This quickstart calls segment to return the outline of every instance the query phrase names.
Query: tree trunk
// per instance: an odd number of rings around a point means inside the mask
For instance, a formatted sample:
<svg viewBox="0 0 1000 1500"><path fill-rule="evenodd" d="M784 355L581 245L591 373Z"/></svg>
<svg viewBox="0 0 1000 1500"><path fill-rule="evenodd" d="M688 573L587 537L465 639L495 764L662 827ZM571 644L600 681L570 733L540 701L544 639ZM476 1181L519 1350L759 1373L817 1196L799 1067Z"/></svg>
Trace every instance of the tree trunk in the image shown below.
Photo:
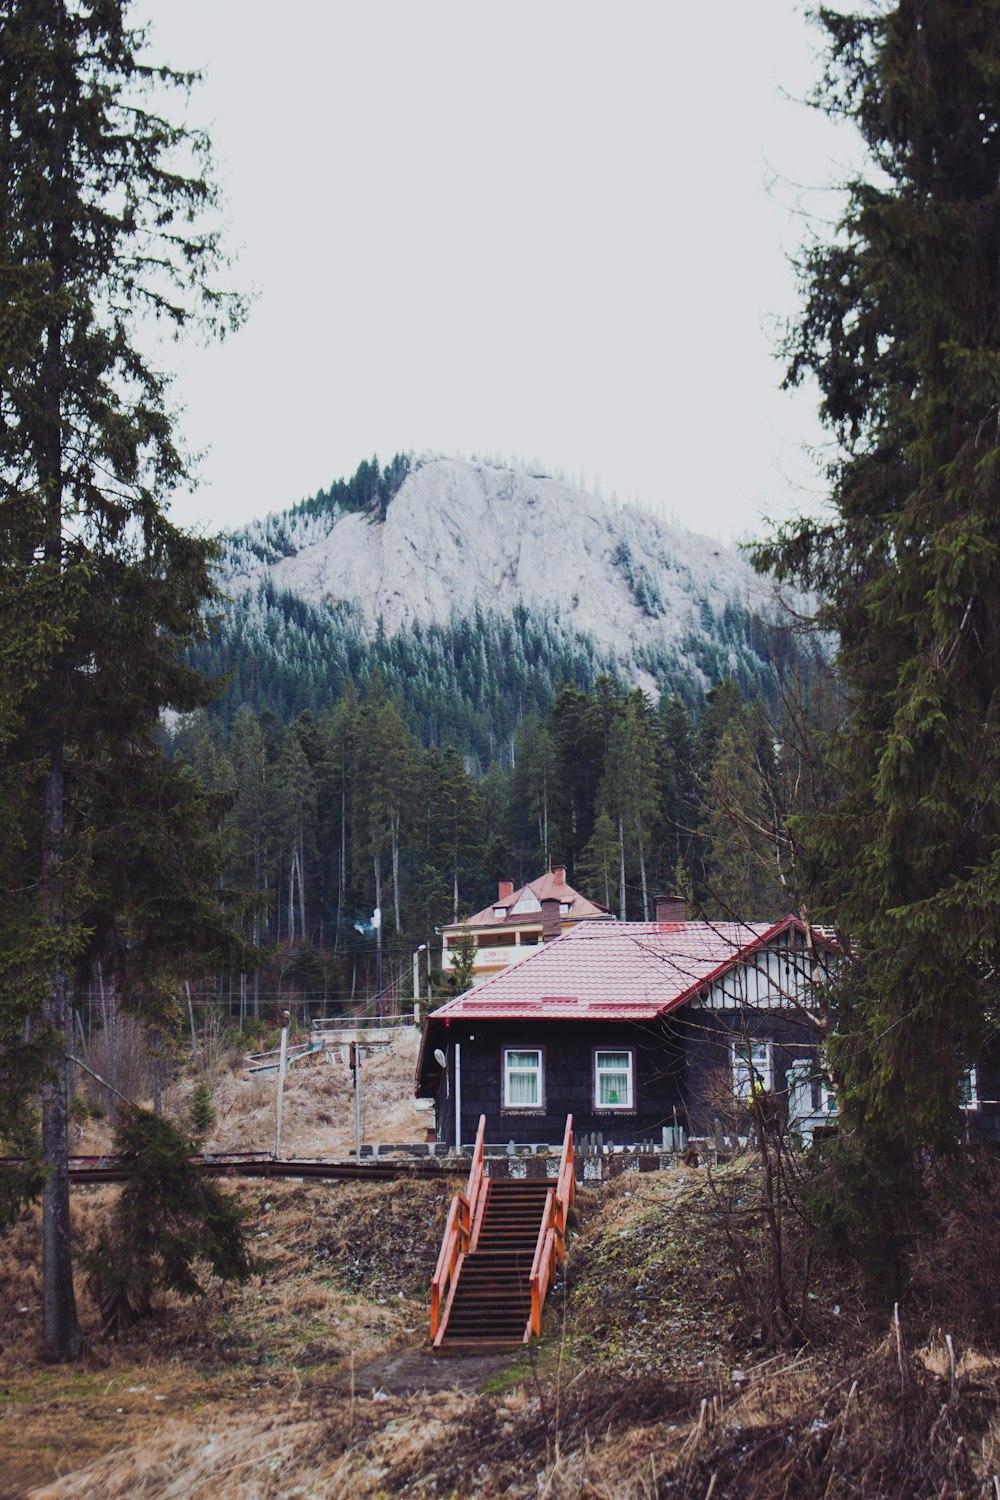
<svg viewBox="0 0 1000 1500"><path fill-rule="evenodd" d="M288 941L291 945L295 938L295 883L298 860L298 851L297 844L293 844L292 855L290 863L288 882Z"/></svg>
<svg viewBox="0 0 1000 1500"><path fill-rule="evenodd" d="M392 871L395 925L397 934L401 929L401 906L400 899L399 866L400 818L398 812L394 812L392 816Z"/></svg>
<svg viewBox="0 0 1000 1500"><path fill-rule="evenodd" d="M620 875L620 907L619 918L623 921L627 920L626 905L626 880L624 831L623 816L619 814L617 822L620 853L619 857Z"/></svg>
<svg viewBox="0 0 1000 1500"><path fill-rule="evenodd" d="M548 812L547 778L543 785L542 812L542 824L541 828L542 842L543 864L547 870L549 863Z"/></svg>
<svg viewBox="0 0 1000 1500"><path fill-rule="evenodd" d="M254 892L255 902L259 903L261 898L261 841L260 816L258 810L258 820L254 832ZM253 1016L255 1021L260 1019L260 971L259 965L254 969L253 982ZM252 941L256 949L260 947L260 909L258 903L255 907L252 924Z"/></svg>
<svg viewBox="0 0 1000 1500"><path fill-rule="evenodd" d="M45 1359L55 1363L77 1359L82 1342L74 1295L70 1232L68 1156L68 1107L66 1057L69 1013L66 974L59 969L52 973L42 1015L55 1040L52 1075L42 1087L43 1162L49 1175L42 1196L43 1302L43 1338ZM61 741L51 746L45 786L45 848L43 854L43 874L50 894L50 924L62 935L65 929L65 915L60 887L63 826L63 749Z"/></svg>
<svg viewBox="0 0 1000 1500"><path fill-rule="evenodd" d="M346 764L342 756L341 769L341 808L338 883L337 924L335 950L339 952L339 945L346 881L347 842L346 835L346 801L347 797L346 778Z"/></svg>
<svg viewBox="0 0 1000 1500"><path fill-rule="evenodd" d="M162 1112L162 1084L161 1061L161 1035L158 1026L151 1029L153 1085L153 1104L154 1112L159 1116Z"/></svg>
<svg viewBox="0 0 1000 1500"><path fill-rule="evenodd" d="M54 1039L53 1073L42 1089L43 1162L48 1174L43 1194L43 1340L45 1358L57 1363L77 1358L82 1342L75 1303L70 1238L66 1056L69 1013L67 982L61 955L52 974L41 1014ZM63 441L63 403L66 374L61 315L57 314L47 327L42 384L44 404L41 416L43 430L38 467L45 507L44 563L63 594L63 552L62 507L64 480ZM67 920L63 882L65 731L60 721L48 745L48 768L44 782L41 874L47 897L47 921L58 943L66 937ZM62 99L57 88L53 103L51 189L54 229L49 289L58 294L64 286L68 230L56 208L61 202L65 170L65 140ZM66 23L60 14L56 29L61 33ZM60 691L56 706L67 701ZM53 685L59 693L59 675Z"/></svg>
<svg viewBox="0 0 1000 1500"><path fill-rule="evenodd" d="M643 842L641 832L637 829L638 855L639 859L642 900L643 920L648 922L649 916L647 884Z"/></svg>
<svg viewBox="0 0 1000 1500"><path fill-rule="evenodd" d="M299 842L297 852L300 924L301 940L305 943L306 937L306 911L304 887L304 837L300 828Z"/></svg>
<svg viewBox="0 0 1000 1500"><path fill-rule="evenodd" d="M260 1020L260 969L258 965L253 972L252 1009L254 1021ZM260 941L260 920L259 913L255 912L253 920L252 933L252 939L255 947L259 947Z"/></svg>
<svg viewBox="0 0 1000 1500"><path fill-rule="evenodd" d="M107 1007L106 1054L107 1076L110 1087L108 1091L108 1112L109 1122L113 1130L117 1128L118 1120L117 1102L118 1096L117 1042L118 1038L117 1025L118 1014L117 995L114 979L110 978L107 987Z"/></svg>

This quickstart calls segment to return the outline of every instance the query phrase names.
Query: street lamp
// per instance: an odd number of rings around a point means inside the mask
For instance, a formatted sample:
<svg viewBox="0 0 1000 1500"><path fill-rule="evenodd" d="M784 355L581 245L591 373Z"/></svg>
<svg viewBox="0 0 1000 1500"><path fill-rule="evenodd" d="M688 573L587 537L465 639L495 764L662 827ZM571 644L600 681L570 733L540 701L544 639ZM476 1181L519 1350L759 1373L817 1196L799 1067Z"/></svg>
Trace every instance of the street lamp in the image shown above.
<svg viewBox="0 0 1000 1500"><path fill-rule="evenodd" d="M420 944L413 954L413 997L414 1001L419 1001L420 997L419 962L419 955L423 952L427 951L427 944Z"/></svg>

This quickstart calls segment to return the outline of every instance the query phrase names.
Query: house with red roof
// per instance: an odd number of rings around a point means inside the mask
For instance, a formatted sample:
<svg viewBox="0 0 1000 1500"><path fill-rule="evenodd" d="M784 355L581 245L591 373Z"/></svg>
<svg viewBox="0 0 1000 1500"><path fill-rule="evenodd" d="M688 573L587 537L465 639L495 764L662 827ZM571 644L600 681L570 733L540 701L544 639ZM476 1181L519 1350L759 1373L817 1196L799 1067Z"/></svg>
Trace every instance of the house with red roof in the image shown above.
<svg viewBox="0 0 1000 1500"><path fill-rule="evenodd" d="M823 1110L821 1054L825 1027L822 987L837 952L834 943L792 915L777 923L687 922L682 902L659 898L654 922L584 921L534 948L516 962L430 1014L425 1022L417 1066L416 1093L435 1100L438 1137L454 1146L471 1142L483 1113L488 1143L560 1143L569 1112L577 1134L599 1133L609 1145L659 1140L663 1127L681 1123L691 1135L710 1133L714 1120L760 1085L783 1097L791 1117L815 1121Z"/></svg>
<svg viewBox="0 0 1000 1500"><path fill-rule="evenodd" d="M496 901L463 922L443 926L437 929L442 938L442 970L447 974L453 966L454 947L464 934L472 933L477 947L472 984L479 985L551 938L568 931L580 921L611 920L608 909L588 899L567 884L564 866L556 866L540 877L515 890L512 880L499 881Z"/></svg>

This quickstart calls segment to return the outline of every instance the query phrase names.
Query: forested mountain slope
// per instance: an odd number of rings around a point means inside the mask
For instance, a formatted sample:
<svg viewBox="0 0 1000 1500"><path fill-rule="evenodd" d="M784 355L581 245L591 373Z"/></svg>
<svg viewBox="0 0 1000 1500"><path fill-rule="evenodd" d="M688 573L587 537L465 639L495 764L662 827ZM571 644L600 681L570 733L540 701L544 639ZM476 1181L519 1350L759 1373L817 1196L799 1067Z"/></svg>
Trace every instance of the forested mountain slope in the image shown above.
<svg viewBox="0 0 1000 1500"><path fill-rule="evenodd" d="M410 726L425 743L453 742L485 763L503 755L524 712L545 709L561 679L587 687L609 670L631 685L677 693L691 704L723 676L736 680L747 694L769 687L776 655L791 649L786 635L771 628L780 615L769 588L731 548L669 526L633 507L620 507L556 479L474 461L399 457L382 472L375 461L294 509L256 522L224 541L221 582L227 601L217 632L199 659L208 669L234 669L221 708L229 720L243 701L258 710L270 706L281 718L335 704L348 678L363 685L375 667L402 701Z"/></svg>

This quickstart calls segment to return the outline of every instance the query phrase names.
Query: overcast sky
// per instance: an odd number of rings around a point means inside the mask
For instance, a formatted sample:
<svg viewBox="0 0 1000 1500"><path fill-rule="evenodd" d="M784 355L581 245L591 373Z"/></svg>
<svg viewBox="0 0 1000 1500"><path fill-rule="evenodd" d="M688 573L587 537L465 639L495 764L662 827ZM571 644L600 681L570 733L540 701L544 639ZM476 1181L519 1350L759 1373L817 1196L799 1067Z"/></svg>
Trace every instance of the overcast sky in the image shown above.
<svg viewBox="0 0 1000 1500"><path fill-rule="evenodd" d="M295 503L376 453L384 464L398 449L536 460L606 494L640 501L691 528L729 539L759 530L760 518L816 505L821 488L805 449L821 440L813 391L782 395L773 327L797 305L789 255L808 233L801 206L829 214L832 202L815 191L845 177L853 142L800 102L817 77L817 35L794 0L727 0L684 6L665 0L503 0L286 0L280 9L224 0L139 0L135 16L152 20L151 59L206 70L187 117L210 130L226 195L234 284L257 293L247 326L220 347L167 348L189 443L205 450L198 492L174 499L174 519L216 530Z"/></svg>

